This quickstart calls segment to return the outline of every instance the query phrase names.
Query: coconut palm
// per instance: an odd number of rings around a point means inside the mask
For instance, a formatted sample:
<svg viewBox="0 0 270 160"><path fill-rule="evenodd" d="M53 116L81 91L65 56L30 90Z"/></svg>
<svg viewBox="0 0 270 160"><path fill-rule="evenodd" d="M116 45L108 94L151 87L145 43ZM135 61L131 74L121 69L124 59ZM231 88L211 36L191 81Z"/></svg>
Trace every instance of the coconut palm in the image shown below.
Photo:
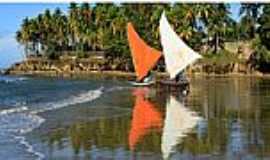
<svg viewBox="0 0 270 160"><path fill-rule="evenodd" d="M86 51L103 51L112 57L125 60L130 58L130 53L126 33L126 26L127 22L132 22L140 36L150 45L161 50L158 28L159 20L162 12L165 10L169 20L176 32L180 36L193 47L199 48L202 44L202 38L208 37L210 44L216 53L222 47L224 41L228 40L232 41L241 37L241 30L253 30L248 26L254 26L249 24L244 25L240 25L229 17L229 4L183 4L181 3L169 4L99 4L91 5L87 3L78 4L74 3L70 3L68 14L64 14L58 7L54 11L46 10L36 16L38 17L28 18L24 19L21 26L16 35L17 41L21 44L25 46L25 51L26 55L43 53L47 57L55 57L60 55L67 51L70 53L86 53ZM241 22L250 22L249 17L256 18L259 14L259 5L251 6L247 4L242 4L241 16L243 15Z"/></svg>
<svg viewBox="0 0 270 160"><path fill-rule="evenodd" d="M270 49L270 33L269 35L270 27L270 5L265 5L263 9L262 15L261 16L258 20L259 26L258 31L262 44L266 46L269 51Z"/></svg>
<svg viewBox="0 0 270 160"><path fill-rule="evenodd" d="M248 38L254 38L256 30L256 24L259 17L259 12L262 5L258 3L253 3L255 4L249 3L242 3L241 6L240 10L239 15L243 16L241 20L241 24L246 27L243 27L248 34Z"/></svg>

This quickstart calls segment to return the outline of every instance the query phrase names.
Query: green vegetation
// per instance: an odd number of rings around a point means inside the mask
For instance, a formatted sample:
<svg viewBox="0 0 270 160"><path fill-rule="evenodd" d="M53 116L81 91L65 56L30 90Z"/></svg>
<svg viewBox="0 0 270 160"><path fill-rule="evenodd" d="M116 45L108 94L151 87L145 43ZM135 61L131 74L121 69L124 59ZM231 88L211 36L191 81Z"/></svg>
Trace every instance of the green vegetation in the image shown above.
<svg viewBox="0 0 270 160"><path fill-rule="evenodd" d="M221 54L215 54L209 53L205 54L204 59L202 61L206 64L226 64L236 62L240 62L240 58L239 60L238 57L234 54L232 54L232 53L225 50L223 50L219 52Z"/></svg>
<svg viewBox="0 0 270 160"><path fill-rule="evenodd" d="M141 4L95 4L81 3L83 4L70 3L69 9L66 15L57 7L53 12L47 10L36 17L24 19L16 35L17 41L25 47L25 51L26 57L45 57L49 59L57 59L63 55L71 55L80 58L86 58L90 56L90 53L101 51L105 53L105 56L108 61L123 62L119 68L126 68L131 65L130 53L126 33L126 26L128 22L132 22L140 36L150 45L161 50L158 28L161 13L165 10L169 20L178 34L193 48L198 51L206 57L205 62L226 63L238 61L238 57L237 52L233 53L226 47L226 43L236 44L240 41L253 42L256 67L265 71L270 61L270 45L269 41L270 19L270 7L266 4L241 4L240 14L241 18L239 22L234 21L230 16L229 8L230 4L217 3L213 4Z"/></svg>

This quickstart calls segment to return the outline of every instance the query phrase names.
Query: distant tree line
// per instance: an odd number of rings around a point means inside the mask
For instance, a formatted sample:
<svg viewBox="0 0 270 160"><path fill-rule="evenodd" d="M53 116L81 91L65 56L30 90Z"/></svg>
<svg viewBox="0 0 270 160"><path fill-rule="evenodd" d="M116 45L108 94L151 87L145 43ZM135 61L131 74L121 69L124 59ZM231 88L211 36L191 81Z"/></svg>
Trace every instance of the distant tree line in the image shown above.
<svg viewBox="0 0 270 160"><path fill-rule="evenodd" d="M95 4L81 3L83 4L70 3L68 13L64 14L58 7L52 12L48 9L33 18L26 17L23 21L20 28L17 32L16 37L17 41L24 46L26 56L34 55L35 56L44 56L52 59L56 59L64 53L68 53L80 57L85 57L89 56L87 51L104 51L106 55L113 58L126 59L130 59L130 53L127 38L126 30L127 22L132 22L139 35L150 45L161 50L158 27L161 14L164 9L170 22L179 36L196 50L200 51L201 47L207 45L210 53L217 54L220 50L224 49L224 42L231 42L247 40L254 40L254 47L257 53L256 58L259 62L266 63L270 62L270 32L270 6L267 4L242 4L239 13L240 18L239 23L230 17L230 4L219 3L211 4L185 4L181 3L171 4L110 4L107 3L101 4Z"/></svg>

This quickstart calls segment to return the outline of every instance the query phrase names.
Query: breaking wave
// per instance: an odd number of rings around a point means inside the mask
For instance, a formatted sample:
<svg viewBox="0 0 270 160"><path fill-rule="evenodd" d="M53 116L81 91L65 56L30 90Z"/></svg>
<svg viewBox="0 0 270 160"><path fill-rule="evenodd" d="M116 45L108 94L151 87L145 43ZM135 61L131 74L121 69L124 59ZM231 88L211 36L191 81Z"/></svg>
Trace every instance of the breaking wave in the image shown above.
<svg viewBox="0 0 270 160"><path fill-rule="evenodd" d="M27 113L27 108L25 107L21 107L23 108L18 108L18 110L13 109L7 110L4 113L2 110L0 117L0 135L8 135L14 137L15 140L20 144L25 147L27 152L37 157L38 160L40 160L44 158L43 154L34 150L30 143L28 143L23 135L24 134L30 132L34 129L39 127L39 126L46 120L41 117L33 114Z"/></svg>
<svg viewBox="0 0 270 160"><path fill-rule="evenodd" d="M3 115L5 115L13 113L22 112L27 110L29 109L25 106L24 106L17 108L5 109L0 111L0 116Z"/></svg>
<svg viewBox="0 0 270 160"><path fill-rule="evenodd" d="M0 76L0 82L7 83L11 83L15 82L24 81L28 79L29 78L23 77L16 77L4 76Z"/></svg>
<svg viewBox="0 0 270 160"><path fill-rule="evenodd" d="M44 104L41 105L43 105L42 109L38 109L31 112L33 114L41 113L43 112L52 110L62 108L68 106L77 104L82 103L88 102L96 99L101 96L101 95L103 92L103 87L101 87L95 90L91 90L87 92L79 94L75 96L72 96L67 99L62 100L57 102L52 102Z"/></svg>
<svg viewBox="0 0 270 160"><path fill-rule="evenodd" d="M35 151L33 147L30 143L26 141L24 134L31 132L33 129L38 128L41 124L45 122L45 119L39 116L38 113L40 113L51 110L57 109L76 104L89 102L94 100L100 97L103 92L103 87L101 87L95 90L92 90L76 95L70 97L66 99L61 101L42 104L42 109L30 109L30 107L22 106L22 107L7 109L0 111L0 135L13 135L14 139L18 141L18 143L25 147L27 152L37 157L38 160L41 160L46 156L39 152Z"/></svg>
<svg viewBox="0 0 270 160"><path fill-rule="evenodd" d="M26 150L27 152L32 154L36 156L37 158L37 160L41 160L45 158L45 155L39 152L35 151L32 145L28 142L24 136L15 136L14 138L19 141L20 144L26 147Z"/></svg>

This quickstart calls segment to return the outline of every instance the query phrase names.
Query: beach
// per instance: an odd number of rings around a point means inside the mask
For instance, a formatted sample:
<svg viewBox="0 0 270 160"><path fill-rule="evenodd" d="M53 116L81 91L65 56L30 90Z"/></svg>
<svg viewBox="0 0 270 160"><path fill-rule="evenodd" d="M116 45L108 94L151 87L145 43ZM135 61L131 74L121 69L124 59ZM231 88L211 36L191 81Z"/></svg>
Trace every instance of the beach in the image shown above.
<svg viewBox="0 0 270 160"><path fill-rule="evenodd" d="M5 159L53 159L57 160L66 159L164 159L192 159L197 158L218 159L253 158L251 159L269 158L268 141L269 122L267 92L270 86L269 80L257 77L190 77L191 91L187 96L176 94L161 92L153 88L139 88L133 87L124 79L120 79L93 77L69 77L1 76L0 85L2 91L0 97L1 151L1 157ZM174 116L175 113L182 116Z"/></svg>
<svg viewBox="0 0 270 160"><path fill-rule="evenodd" d="M206 159L215 160L237 160L270 159L270 110L269 106L270 74L270 38L269 34L270 5L255 3L207 3L203 4L173 3L124 3L70 2L43 4L45 3L28 3L0 4L0 16L3 20L0 26L0 160L142 160Z"/></svg>

